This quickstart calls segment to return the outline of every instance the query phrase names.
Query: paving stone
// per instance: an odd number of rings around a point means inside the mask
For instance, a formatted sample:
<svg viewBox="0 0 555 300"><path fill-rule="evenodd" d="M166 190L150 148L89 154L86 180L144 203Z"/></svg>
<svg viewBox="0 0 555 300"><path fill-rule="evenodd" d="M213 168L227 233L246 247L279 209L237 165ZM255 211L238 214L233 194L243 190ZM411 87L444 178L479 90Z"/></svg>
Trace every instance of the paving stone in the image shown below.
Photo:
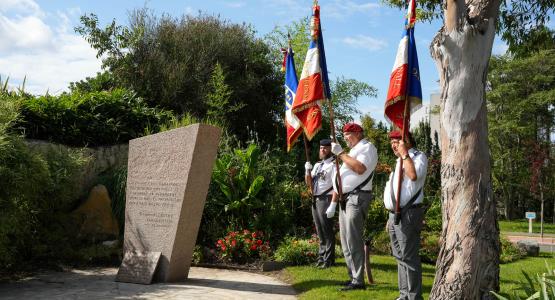
<svg viewBox="0 0 555 300"><path fill-rule="evenodd" d="M274 278L260 274L231 270L191 267L188 279L181 283L162 283L146 285L116 282L114 280L117 272L117 268L99 268L83 270L73 270L69 272L48 272L14 282L0 284L0 299L91 299L254 299L258 300L289 299L296 299L296 293L292 287Z"/></svg>

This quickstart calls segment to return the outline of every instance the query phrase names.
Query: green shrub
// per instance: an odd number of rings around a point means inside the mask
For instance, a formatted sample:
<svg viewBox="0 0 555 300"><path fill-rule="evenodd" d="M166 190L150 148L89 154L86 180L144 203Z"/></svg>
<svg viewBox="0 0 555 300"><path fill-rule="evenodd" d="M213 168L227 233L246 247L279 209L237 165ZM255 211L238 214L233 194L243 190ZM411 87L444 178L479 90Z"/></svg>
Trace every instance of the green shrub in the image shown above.
<svg viewBox="0 0 555 300"><path fill-rule="evenodd" d="M319 246L319 242L317 237L313 237L309 239L298 239L294 237L286 237L276 250L274 254L274 259L277 261L286 262L295 265L303 265L312 263L316 261L318 257Z"/></svg>
<svg viewBox="0 0 555 300"><path fill-rule="evenodd" d="M391 255L391 251L390 238L388 232L384 230L383 230L374 235L374 236L372 240L372 253L376 254L387 255Z"/></svg>
<svg viewBox="0 0 555 300"><path fill-rule="evenodd" d="M89 158L84 156L82 151L72 150L57 152L52 151L45 154L40 154L29 149L20 137L9 132L18 115L18 105L24 100L20 94L9 92L2 90L0 94L0 179L0 237L0 268L8 270L17 267L21 267L22 263L63 257L73 245L70 231L75 227L71 226L68 212L74 205L77 198L76 182L80 177L80 171Z"/></svg>
<svg viewBox="0 0 555 300"><path fill-rule="evenodd" d="M422 261L428 263L432 264L436 262L439 252L440 248L439 239L439 234L436 232L422 232L421 237L421 247L419 253Z"/></svg>
<svg viewBox="0 0 555 300"><path fill-rule="evenodd" d="M118 222L119 226L120 237L123 237L125 220L125 212L126 190L127 168L126 166L114 169L101 176L98 181L106 187L109 193L111 201L112 212Z"/></svg>
<svg viewBox="0 0 555 300"><path fill-rule="evenodd" d="M225 134L220 144L218 157L209 190L199 233L198 243L204 246L213 247L215 241L226 233L228 228L257 228L263 231L275 248L286 234L296 234L296 227L312 228L311 204L306 192L306 187L304 183L295 180L292 174L296 174L295 166L286 152L279 149L271 149L263 150L256 144L252 143L246 147L236 146L237 142Z"/></svg>
<svg viewBox="0 0 555 300"><path fill-rule="evenodd" d="M434 232L438 234L442 232L442 219L441 198L434 196L425 197L425 204L430 206L427 210L424 221L424 226L423 231Z"/></svg>
<svg viewBox="0 0 555 300"><path fill-rule="evenodd" d="M134 93L124 89L114 89L110 91L79 92L65 93L59 96L48 95L37 97L30 97L24 100L21 113L21 119L16 126L28 138L46 140L72 146L90 146L109 145L126 142L131 139L139 137L143 135L147 126L153 132L158 132L160 124L165 123L173 116L170 112L148 107L146 103Z"/></svg>
<svg viewBox="0 0 555 300"><path fill-rule="evenodd" d="M526 256L526 252L522 250L516 246L506 238L501 236L500 239L501 246L500 261L502 263L508 263L522 258Z"/></svg>
<svg viewBox="0 0 555 300"><path fill-rule="evenodd" d="M365 234L367 238L372 239L377 235L384 231L389 216L389 212L385 208L382 197L376 197L370 204L368 212L368 215L366 223L366 232Z"/></svg>

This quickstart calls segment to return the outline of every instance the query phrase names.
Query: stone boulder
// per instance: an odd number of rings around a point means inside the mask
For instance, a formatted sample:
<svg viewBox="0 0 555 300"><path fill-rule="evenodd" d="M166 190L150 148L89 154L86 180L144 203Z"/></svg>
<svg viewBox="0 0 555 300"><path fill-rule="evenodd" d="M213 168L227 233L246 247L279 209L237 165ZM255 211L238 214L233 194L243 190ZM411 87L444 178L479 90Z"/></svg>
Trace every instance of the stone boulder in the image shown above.
<svg viewBox="0 0 555 300"><path fill-rule="evenodd" d="M540 247L538 242L533 240L521 240L517 242L517 244L518 248L522 250L521 251L525 252L527 256L538 256L540 251Z"/></svg>
<svg viewBox="0 0 555 300"><path fill-rule="evenodd" d="M82 205L72 212L78 227L78 237L94 241L100 241L117 239L119 235L119 227L117 219L113 215L111 205L111 200L108 191L104 185L98 185L92 188L87 200Z"/></svg>

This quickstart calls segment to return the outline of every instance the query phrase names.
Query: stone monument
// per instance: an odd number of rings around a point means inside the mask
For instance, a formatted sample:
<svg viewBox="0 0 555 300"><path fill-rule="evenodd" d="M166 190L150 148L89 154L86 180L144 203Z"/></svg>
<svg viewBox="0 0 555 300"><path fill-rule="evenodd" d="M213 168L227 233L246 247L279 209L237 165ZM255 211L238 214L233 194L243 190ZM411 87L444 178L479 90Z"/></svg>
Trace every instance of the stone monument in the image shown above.
<svg viewBox="0 0 555 300"><path fill-rule="evenodd" d="M152 280L159 282L170 282L181 281L187 278L212 172L221 133L219 128L201 124L196 124L132 140L129 145L124 240L124 258L115 281L150 284Z"/></svg>

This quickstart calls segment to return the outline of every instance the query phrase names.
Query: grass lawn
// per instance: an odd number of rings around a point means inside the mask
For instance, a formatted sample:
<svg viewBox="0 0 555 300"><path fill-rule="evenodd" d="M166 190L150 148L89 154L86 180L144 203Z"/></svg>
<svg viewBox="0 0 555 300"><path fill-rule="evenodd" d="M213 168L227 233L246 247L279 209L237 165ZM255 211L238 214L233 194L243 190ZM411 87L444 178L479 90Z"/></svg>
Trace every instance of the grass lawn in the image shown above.
<svg viewBox="0 0 555 300"><path fill-rule="evenodd" d="M499 221L500 231L503 232L521 232L528 233L528 220L522 219L524 220L503 221ZM544 233L555 234L555 226L552 222L547 222L546 223L544 219ZM533 222L533 233L540 234L540 223L538 219Z"/></svg>
<svg viewBox="0 0 555 300"><path fill-rule="evenodd" d="M339 260L337 266L323 270L308 266L302 266L288 267L285 271L290 278L293 286L300 294L299 299L376 299L393 300L398 296L397 283L397 269L395 261L391 256L375 256L371 257L373 277L376 283L365 290L360 290L345 292L338 291L342 283L348 279L343 258ZM522 270L532 275L545 272L545 259L555 269L555 259L550 254L543 254L539 257L530 257L511 263L501 265L501 294L505 295L512 290L518 287L520 282L525 280L521 272ZM433 283L435 269L433 265L423 264L423 298L427 300Z"/></svg>

